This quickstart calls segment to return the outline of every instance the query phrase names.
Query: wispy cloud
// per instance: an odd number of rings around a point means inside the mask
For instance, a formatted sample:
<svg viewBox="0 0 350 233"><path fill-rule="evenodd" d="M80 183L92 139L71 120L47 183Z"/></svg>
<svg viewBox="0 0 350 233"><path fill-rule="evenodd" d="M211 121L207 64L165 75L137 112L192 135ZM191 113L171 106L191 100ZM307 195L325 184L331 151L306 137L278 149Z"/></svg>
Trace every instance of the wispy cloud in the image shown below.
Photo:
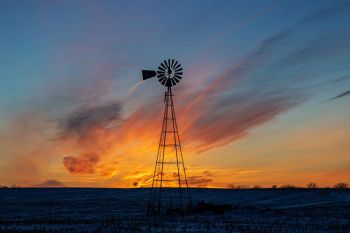
<svg viewBox="0 0 350 233"><path fill-rule="evenodd" d="M349 96L350 94L350 90L346 91L336 96L329 99L329 100L333 100L347 96Z"/></svg>
<svg viewBox="0 0 350 233"><path fill-rule="evenodd" d="M188 179L188 185L194 187L207 187L212 183L215 176L210 172L211 171L206 170L201 173L201 174L190 176Z"/></svg>
<svg viewBox="0 0 350 233"><path fill-rule="evenodd" d="M121 111L122 105L118 102L103 105L90 107L84 107L74 112L64 119L59 123L59 127L62 131L61 130L62 137L72 137L78 140L78 141L82 141L91 134L93 130L97 128L103 130L110 128L115 123L121 119Z"/></svg>

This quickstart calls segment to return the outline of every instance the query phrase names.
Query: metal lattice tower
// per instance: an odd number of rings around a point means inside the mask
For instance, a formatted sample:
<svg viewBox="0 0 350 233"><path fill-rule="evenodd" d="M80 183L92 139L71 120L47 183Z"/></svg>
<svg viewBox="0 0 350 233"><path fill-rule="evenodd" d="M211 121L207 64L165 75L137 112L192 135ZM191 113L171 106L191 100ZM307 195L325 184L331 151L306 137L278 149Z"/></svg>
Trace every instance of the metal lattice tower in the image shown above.
<svg viewBox="0 0 350 233"><path fill-rule="evenodd" d="M163 213L177 212L182 213L186 212L191 206L191 202L188 187L188 183L186 173L178 131L171 87L169 87L165 93L165 107L162 127L159 144L156 162L154 170L151 193L150 194L148 206L148 214L153 215L159 215Z"/></svg>
<svg viewBox="0 0 350 233"><path fill-rule="evenodd" d="M179 83L182 78L182 68L180 63L173 59L169 59L163 61L158 67L158 71L150 70L142 70L143 80L145 80L157 76L160 83L167 87L164 100L165 104L165 108L163 117L163 121L158 150L154 171L152 185L148 205L148 215L159 215L165 213L184 213L191 208L191 202L188 187L188 183L178 131L174 106L172 90L171 87Z"/></svg>

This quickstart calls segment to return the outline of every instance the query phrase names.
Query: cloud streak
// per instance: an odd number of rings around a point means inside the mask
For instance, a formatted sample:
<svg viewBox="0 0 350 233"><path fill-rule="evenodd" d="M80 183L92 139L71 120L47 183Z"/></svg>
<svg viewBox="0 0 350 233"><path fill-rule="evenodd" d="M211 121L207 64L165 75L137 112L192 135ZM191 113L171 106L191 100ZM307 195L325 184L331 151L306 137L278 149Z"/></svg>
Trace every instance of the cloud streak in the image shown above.
<svg viewBox="0 0 350 233"><path fill-rule="evenodd" d="M121 111L122 105L118 102L108 104L99 106L82 108L74 112L65 119L60 122L59 128L61 128L63 137L73 137L78 140L82 140L86 137L89 136L92 130L98 128L102 130L112 126L112 124L121 119Z"/></svg>
<svg viewBox="0 0 350 233"><path fill-rule="evenodd" d="M334 97L329 99L329 100L333 100L348 96L350 95L350 90L349 90L347 91L346 91Z"/></svg>

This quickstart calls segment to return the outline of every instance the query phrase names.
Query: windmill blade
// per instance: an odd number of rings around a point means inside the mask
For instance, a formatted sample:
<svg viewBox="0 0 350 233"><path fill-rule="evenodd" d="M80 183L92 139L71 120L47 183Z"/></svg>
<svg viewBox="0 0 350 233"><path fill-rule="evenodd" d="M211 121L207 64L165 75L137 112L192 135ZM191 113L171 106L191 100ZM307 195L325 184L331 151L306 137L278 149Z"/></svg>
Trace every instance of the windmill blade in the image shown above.
<svg viewBox="0 0 350 233"><path fill-rule="evenodd" d="M171 64L171 68L175 67L174 66L174 59L172 59Z"/></svg>
<svg viewBox="0 0 350 233"><path fill-rule="evenodd" d="M165 71L167 69L165 65L164 66L165 62L165 61L160 64L160 65Z"/></svg>
<svg viewBox="0 0 350 233"><path fill-rule="evenodd" d="M183 77L176 74L173 76L179 79L183 79L181 78Z"/></svg>
<svg viewBox="0 0 350 233"><path fill-rule="evenodd" d="M170 63L171 65L171 62L169 58L168 61L168 68L171 68Z"/></svg>
<svg viewBox="0 0 350 233"><path fill-rule="evenodd" d="M160 73L156 75L158 76L156 77L160 78L165 77L165 74L162 74Z"/></svg>
<svg viewBox="0 0 350 233"><path fill-rule="evenodd" d="M178 79L175 75L173 78L176 82L177 83L181 80L179 79Z"/></svg>
<svg viewBox="0 0 350 233"><path fill-rule="evenodd" d="M178 63L175 59L174 70L177 65Z"/></svg>
<svg viewBox="0 0 350 233"><path fill-rule="evenodd" d="M167 78L164 76L163 77L159 77L159 81L161 82L165 79Z"/></svg>
<svg viewBox="0 0 350 233"><path fill-rule="evenodd" d="M169 65L168 65L166 60L165 59L163 63L165 64L166 69L169 69L170 68Z"/></svg>
<svg viewBox="0 0 350 233"><path fill-rule="evenodd" d="M166 78L164 78L161 82L164 86L165 84L166 83L168 79Z"/></svg>
<svg viewBox="0 0 350 233"><path fill-rule="evenodd" d="M156 71L152 70L142 70L143 81L144 80L157 76L156 75Z"/></svg>

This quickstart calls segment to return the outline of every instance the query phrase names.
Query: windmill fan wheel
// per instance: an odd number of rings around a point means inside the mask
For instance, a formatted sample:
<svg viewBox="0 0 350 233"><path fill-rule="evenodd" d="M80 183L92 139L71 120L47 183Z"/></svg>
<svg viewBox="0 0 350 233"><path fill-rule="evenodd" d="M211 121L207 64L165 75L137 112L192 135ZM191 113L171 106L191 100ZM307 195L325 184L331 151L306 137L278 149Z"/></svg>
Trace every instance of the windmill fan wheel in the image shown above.
<svg viewBox="0 0 350 233"><path fill-rule="evenodd" d="M158 68L157 72L158 81L163 85L169 87L175 86L178 82L179 83L182 78L183 73L181 64L175 60L173 59L169 59L163 61Z"/></svg>

